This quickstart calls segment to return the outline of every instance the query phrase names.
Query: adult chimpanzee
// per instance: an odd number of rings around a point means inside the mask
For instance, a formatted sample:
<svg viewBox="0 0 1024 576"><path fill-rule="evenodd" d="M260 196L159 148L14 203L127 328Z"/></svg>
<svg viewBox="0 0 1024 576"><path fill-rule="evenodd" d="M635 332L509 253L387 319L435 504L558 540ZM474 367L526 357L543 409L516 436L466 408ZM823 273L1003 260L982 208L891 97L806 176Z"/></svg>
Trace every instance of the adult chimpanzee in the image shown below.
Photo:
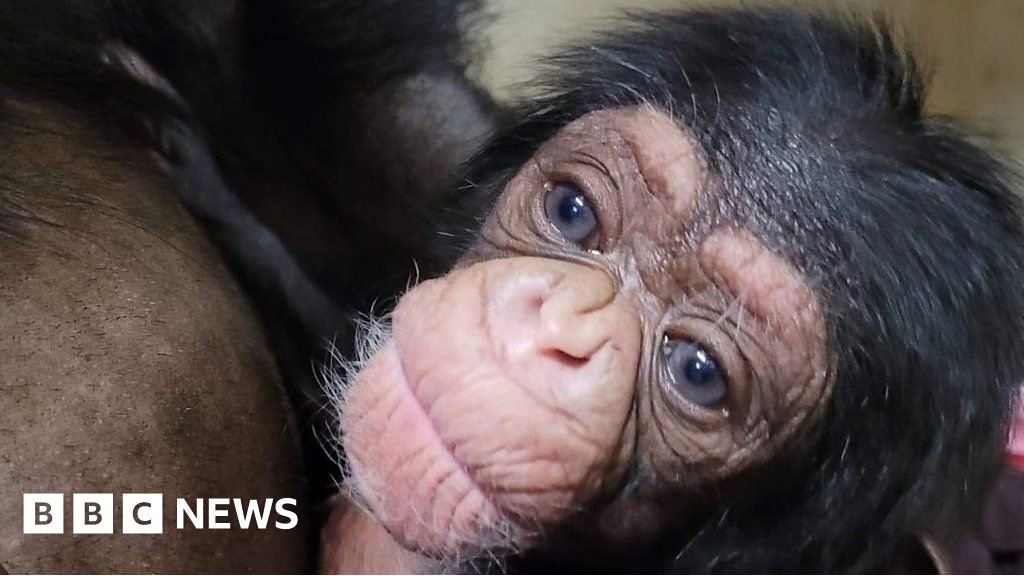
<svg viewBox="0 0 1024 576"><path fill-rule="evenodd" d="M414 206L409 180L425 195L448 186L454 167L489 128L489 105L463 77L458 13L475 2L278 2L11 0L0 5L0 375L0 572L173 572L308 571L315 566L310 505L330 480L313 459L302 462L294 416L279 388L283 375L304 416L306 388L292 385L300 376L312 381L304 324L275 306L277 295L268 291L251 307L212 246L175 199L171 182L153 159L155 120L180 116L202 125L233 188L258 215L271 223L310 276L344 302L355 304L406 285L421 240L404 215L382 218L379 202ZM213 497L255 499L293 497L303 503L300 527L292 530L176 530L174 500ZM164 535L121 535L119 519L113 535L71 535L71 492L143 492L164 494ZM22 534L23 493L56 492L65 494L65 536ZM272 338L265 338L253 308L270 324ZM434 148L415 143L430 133ZM308 57L333 51L345 58Z"/></svg>
<svg viewBox="0 0 1024 576"><path fill-rule="evenodd" d="M1024 375L1024 232L1006 168L950 122L923 113L924 87L914 61L882 23L851 22L788 10L745 10L650 16L557 59L540 96L478 156L461 188L435 207L446 217L434 240L458 260L452 273L417 286L401 299L389 320L372 322L359 362L336 385L352 495L404 548L456 568L490 563L594 570L799 571L878 570L907 539L930 530L941 537L954 526L999 455L1013 391ZM229 193L190 130L173 124L168 131L189 203L208 217ZM342 528L325 547L354 550Z"/></svg>

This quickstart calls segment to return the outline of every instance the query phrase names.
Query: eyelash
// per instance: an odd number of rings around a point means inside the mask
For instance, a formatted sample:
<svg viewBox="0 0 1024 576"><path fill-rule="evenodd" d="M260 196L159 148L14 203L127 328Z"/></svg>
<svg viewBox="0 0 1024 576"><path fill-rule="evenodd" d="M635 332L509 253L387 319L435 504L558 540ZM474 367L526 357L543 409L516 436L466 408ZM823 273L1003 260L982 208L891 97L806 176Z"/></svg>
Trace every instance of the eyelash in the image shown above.
<svg viewBox="0 0 1024 576"><path fill-rule="evenodd" d="M686 406L689 414L700 414L708 416L729 418L734 407L743 406L744 402L737 395L742 396L749 385L746 376L737 377L738 373L747 371L745 358L728 352L716 338L698 338L693 336L694 332L690 330L666 331L658 341L656 366L657 385L664 393L673 398L674 404ZM676 388L668 358L663 352L672 341L689 341L701 347L714 359L726 389L722 400L713 406L702 406L685 397ZM734 344L724 344L728 348Z"/></svg>
<svg viewBox="0 0 1024 576"><path fill-rule="evenodd" d="M603 227L598 203L588 191L573 178L557 178L545 182L538 204L540 214L546 225L553 230L560 238L592 253L600 253ZM574 232L581 233L585 231L572 230L574 223L569 220L569 215L585 214L584 226L589 226L584 236L574 237ZM569 210L586 208L586 212L571 212L567 215L560 212L566 208L565 201L581 198L583 203L569 204ZM563 188L561 198L552 196ZM560 216L565 222L559 222Z"/></svg>

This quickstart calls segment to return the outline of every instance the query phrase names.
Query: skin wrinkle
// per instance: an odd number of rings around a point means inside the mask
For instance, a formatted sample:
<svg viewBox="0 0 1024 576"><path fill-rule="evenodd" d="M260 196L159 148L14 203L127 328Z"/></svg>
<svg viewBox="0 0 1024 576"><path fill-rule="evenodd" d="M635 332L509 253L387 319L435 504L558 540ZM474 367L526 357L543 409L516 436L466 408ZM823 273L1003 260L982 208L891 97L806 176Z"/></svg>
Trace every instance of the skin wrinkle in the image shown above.
<svg viewBox="0 0 1024 576"><path fill-rule="evenodd" d="M782 390L782 400L781 404L792 404L809 392L808 387L795 387ZM813 304L809 301L805 300L803 305L793 305L795 317L803 312L810 312L813 316ZM766 291L766 295L762 297L762 301L771 300L776 292L780 290L785 290L784 286L778 284L769 287ZM779 323L774 317L768 319L765 323L768 333L776 333L773 326ZM814 363L812 358L807 358L804 364L811 365ZM794 322L799 324L799 318L792 318ZM798 300L802 299L798 295ZM811 379L808 373L808 379Z"/></svg>
<svg viewBox="0 0 1024 576"><path fill-rule="evenodd" d="M432 459L433 455L428 445L422 445L417 448L416 452L405 459L394 472L394 475L401 476L406 469L431 471L430 462ZM437 486L452 476L452 471L459 469L457 468L449 468L449 472L439 479L433 482ZM424 474L420 479L420 484L426 481L432 476L429 474ZM428 461L425 466L419 461L426 460Z"/></svg>
<svg viewBox="0 0 1024 576"><path fill-rule="evenodd" d="M584 150L575 153L582 159L580 163L588 165L596 169L605 175L609 182L611 182L616 191L621 191L619 183L623 178L614 176L612 172L603 162L600 157Z"/></svg>
<svg viewBox="0 0 1024 576"><path fill-rule="evenodd" d="M653 427L659 435L663 444L680 463L694 460L694 454L702 455L704 460L712 460L719 459L707 444L718 443L717 448L721 449L725 448L717 437L704 434L679 434L670 439L669 436L670 432L676 425L672 416L663 416L664 406L655 400L658 396L651 394L650 399L651 418L659 423Z"/></svg>
<svg viewBox="0 0 1024 576"><path fill-rule="evenodd" d="M676 337L691 338L701 341L712 350L727 369L726 375L731 376L730 387L734 396L737 389L742 390L749 387L746 367L748 362L744 359L743 346L733 339L716 337L716 334L727 337L727 331L721 324L728 319L730 304L720 305L715 302L734 302L735 299L725 297L719 287L710 282L702 291L687 299L675 302L675 313L679 318L670 316L666 321L666 334ZM682 420L680 425L686 426L689 421L704 422L704 427L720 425L721 420L715 411L696 407L690 410L688 400L670 402L670 407L678 407L681 411L677 418ZM695 330L689 319L697 319L708 322L702 328ZM733 410L726 404L727 412L746 412ZM684 285L685 280L680 280L680 286ZM730 350L737 347L735 354ZM732 356L736 357L734 361L729 360ZM679 287L678 292L686 291Z"/></svg>
<svg viewBox="0 0 1024 576"><path fill-rule="evenodd" d="M620 131L636 162L637 170L649 195L664 205L668 200L670 212L674 214L684 223L689 222L694 214L697 199L707 178L700 159L692 140L683 134L671 120L649 108L639 109L625 109L628 117L622 120ZM659 131L658 138L664 138L663 146L645 147L639 144L641 128ZM691 189L680 191L676 189L680 182L686 182ZM663 155L665 150L680 150L678 154ZM662 158L649 151L662 152ZM647 123L647 126L639 127L638 123Z"/></svg>
<svg viewBox="0 0 1024 576"><path fill-rule="evenodd" d="M445 506L452 511L448 516L445 526L444 531L449 537L453 534L452 528L456 518L459 517L458 513L460 508L465 504L467 499L473 490L471 484L454 496L456 502L455 506ZM453 481L458 481L456 475L458 472L458 468L449 468L447 472L440 478L436 481L434 490L432 492L436 494L446 494L447 492L443 490L444 486ZM440 499L436 499L431 503L433 507L430 514L436 519L439 515L438 506L442 503Z"/></svg>
<svg viewBox="0 0 1024 576"><path fill-rule="evenodd" d="M473 498L477 495L470 486L463 490L461 494L457 496L458 502L452 509L452 513L449 515L447 524L445 529L448 537L455 537L456 533L453 529L454 519L461 517L461 513L465 512L463 508L473 504ZM436 508L433 513L437 515ZM449 480L454 476L449 476Z"/></svg>
<svg viewBox="0 0 1024 576"><path fill-rule="evenodd" d="M477 507L482 515L471 520L472 526L476 528L470 531L473 535L478 533L485 538L487 533L496 530L496 525L504 522L501 517L491 518L494 511L500 510L475 481L470 471L446 444L440 436L429 414L425 414L437 442L442 446L442 450L455 466L450 466L446 476L438 482L432 494L444 494L439 489L447 482L457 482L462 478L466 486L465 490L456 497L457 502L455 506L450 506L451 511L445 520L445 542L454 540L461 545L476 546L487 545L482 541L477 541L469 537L453 532L452 527L459 515L460 508L471 503L475 497L484 502ZM436 497L430 501L432 519L438 518L437 506L444 503ZM417 518L421 526L430 529L434 524L426 521L418 511ZM414 399L422 410L423 406L413 394ZM432 475L427 474L424 478L428 478Z"/></svg>
<svg viewBox="0 0 1024 576"><path fill-rule="evenodd" d="M749 333L736 340L740 353L744 359L744 367L748 373L744 375L748 388L748 392L751 396L749 409L744 422L743 428L749 430L761 425L764 420L760 415L765 411L761 408L762 399L761 388L750 383L770 381L774 376L774 365L770 362L771 354L759 339Z"/></svg>
<svg viewBox="0 0 1024 576"><path fill-rule="evenodd" d="M571 476L565 468L565 459L559 456L537 455L519 447L515 452L522 453L521 457L517 458L501 454L495 454L495 460L505 467L511 469L521 466L528 466L540 463L546 463L563 467L562 477L565 479L560 483L556 482L540 487L533 488L521 486L511 489L507 486L496 487L497 491L523 493L533 493L545 491L575 492L577 486L568 480ZM497 465L493 463L484 463L480 467L489 467ZM506 450L504 454L510 452Z"/></svg>

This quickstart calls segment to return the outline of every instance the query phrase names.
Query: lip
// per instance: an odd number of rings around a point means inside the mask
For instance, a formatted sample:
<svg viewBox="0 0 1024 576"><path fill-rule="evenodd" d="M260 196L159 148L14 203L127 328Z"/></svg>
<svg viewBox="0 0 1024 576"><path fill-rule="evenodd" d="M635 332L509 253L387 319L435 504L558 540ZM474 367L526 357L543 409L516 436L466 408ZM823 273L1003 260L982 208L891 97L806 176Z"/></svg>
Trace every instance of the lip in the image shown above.
<svg viewBox="0 0 1024 576"><path fill-rule="evenodd" d="M446 556L467 551L465 546L477 543L489 534L489 528L500 522L503 516L447 445L419 398L402 365L401 354L392 340L380 350L372 362L376 365L370 382L365 382L353 389L356 394L364 394L363 404L372 408L366 413L351 417L346 444L356 482L355 490L393 537L406 547L431 556ZM380 401L382 406L374 406L375 401Z"/></svg>
<svg viewBox="0 0 1024 576"><path fill-rule="evenodd" d="M392 341L392 348L397 366L397 377L402 392L414 406L418 415L426 424L431 433L430 437L432 442L447 458L449 463L460 477L477 493L485 500L489 502L485 492L476 482L465 466L448 446L440 432L416 393L404 364L403 357L396 342Z"/></svg>

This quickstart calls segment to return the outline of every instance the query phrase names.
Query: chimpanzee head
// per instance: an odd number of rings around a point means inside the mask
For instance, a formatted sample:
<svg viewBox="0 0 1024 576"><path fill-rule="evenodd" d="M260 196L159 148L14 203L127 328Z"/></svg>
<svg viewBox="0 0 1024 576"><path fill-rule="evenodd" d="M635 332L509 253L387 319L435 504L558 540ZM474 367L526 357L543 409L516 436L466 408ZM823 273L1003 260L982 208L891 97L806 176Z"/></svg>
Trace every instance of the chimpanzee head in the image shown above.
<svg viewBox="0 0 1024 576"><path fill-rule="evenodd" d="M555 59L541 95L522 110L519 121L481 153L453 210L484 204L484 215L452 273L416 286L400 301L363 370L350 381L341 414L353 490L401 543L423 553L450 559L512 556L528 548L549 559L569 549L586 560L620 560L635 570L868 570L885 561L899 542L957 517L989 470L1003 441L1013 391L1024 375L1024 233L1004 165L944 119L923 113L924 88L915 63L882 23L847 21L791 10L745 10L653 15Z"/></svg>

